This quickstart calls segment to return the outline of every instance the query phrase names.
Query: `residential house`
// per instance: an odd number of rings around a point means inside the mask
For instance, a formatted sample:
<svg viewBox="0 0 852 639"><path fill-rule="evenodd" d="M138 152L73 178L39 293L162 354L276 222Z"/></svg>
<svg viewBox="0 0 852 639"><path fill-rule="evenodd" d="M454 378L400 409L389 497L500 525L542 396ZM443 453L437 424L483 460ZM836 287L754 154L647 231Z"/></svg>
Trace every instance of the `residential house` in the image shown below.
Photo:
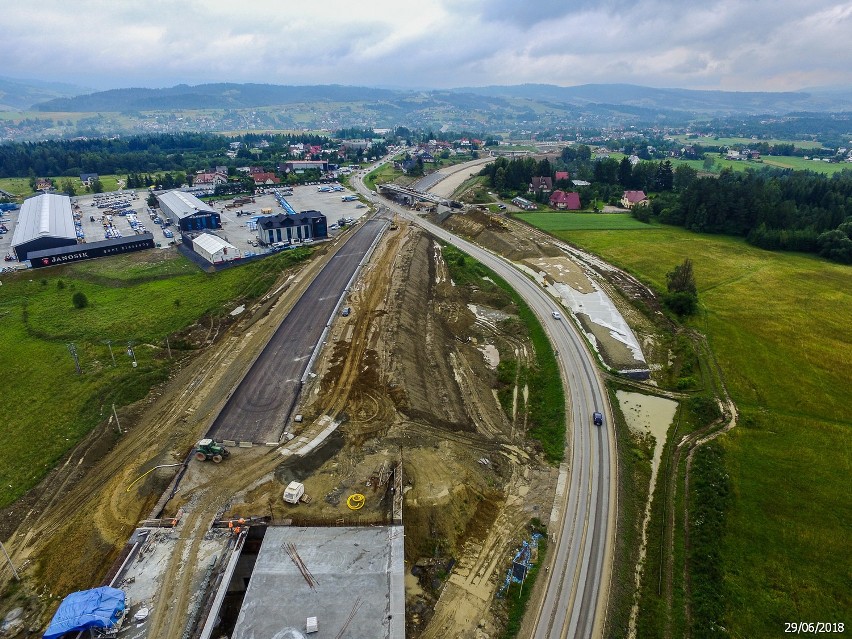
<svg viewBox="0 0 852 639"><path fill-rule="evenodd" d="M567 192L560 190L556 190L551 195L549 201L551 206L560 210L579 210L582 208L579 194L578 192Z"/></svg>
<svg viewBox="0 0 852 639"><path fill-rule="evenodd" d="M551 177L547 176L537 176L531 178L531 182L529 186L529 192L537 193L542 191L549 192L553 190L553 181Z"/></svg>
<svg viewBox="0 0 852 639"><path fill-rule="evenodd" d="M198 173L194 176L193 183L194 186L208 186L213 187L227 183L227 168L224 172L215 171L211 172L202 172Z"/></svg>
<svg viewBox="0 0 852 639"><path fill-rule="evenodd" d="M621 204L624 208L631 209L635 206L647 206L650 202L645 193L640 190L625 190L621 199Z"/></svg>
<svg viewBox="0 0 852 639"><path fill-rule="evenodd" d="M570 178L569 172L565 171L556 171L554 179L555 183L563 182L567 182Z"/></svg>
<svg viewBox="0 0 852 639"><path fill-rule="evenodd" d="M87 187L92 187L95 181L99 180L99 177L97 173L87 173L80 175L80 180L83 185Z"/></svg>
<svg viewBox="0 0 852 639"><path fill-rule="evenodd" d="M270 186L280 184L281 179L271 172L260 172L251 174L256 186Z"/></svg>

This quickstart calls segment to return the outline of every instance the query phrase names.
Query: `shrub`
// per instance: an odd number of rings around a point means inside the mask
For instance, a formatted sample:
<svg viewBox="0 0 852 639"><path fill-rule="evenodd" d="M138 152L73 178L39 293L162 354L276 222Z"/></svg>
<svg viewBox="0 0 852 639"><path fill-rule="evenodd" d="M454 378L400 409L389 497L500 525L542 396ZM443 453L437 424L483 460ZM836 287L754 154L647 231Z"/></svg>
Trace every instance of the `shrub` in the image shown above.
<svg viewBox="0 0 852 639"><path fill-rule="evenodd" d="M72 297L72 302L75 307L79 309L86 308L89 304L87 296L83 292L77 291Z"/></svg>

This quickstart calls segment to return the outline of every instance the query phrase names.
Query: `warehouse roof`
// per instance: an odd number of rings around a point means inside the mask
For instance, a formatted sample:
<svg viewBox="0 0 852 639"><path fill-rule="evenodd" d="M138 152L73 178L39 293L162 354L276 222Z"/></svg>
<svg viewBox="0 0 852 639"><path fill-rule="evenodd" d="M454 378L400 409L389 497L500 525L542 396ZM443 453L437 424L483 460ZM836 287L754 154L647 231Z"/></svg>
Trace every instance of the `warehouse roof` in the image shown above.
<svg viewBox="0 0 852 639"><path fill-rule="evenodd" d="M44 194L25 200L22 204L18 220L11 243L13 247L19 246L36 239L47 237L69 239L76 241L77 237L75 229L70 200L68 196L53 194Z"/></svg>
<svg viewBox="0 0 852 639"><path fill-rule="evenodd" d="M161 206L165 205L170 211L180 219L199 213L214 213L217 211L192 194L181 191L175 190L169 191L157 196Z"/></svg>
<svg viewBox="0 0 852 639"><path fill-rule="evenodd" d="M236 247L225 240L213 234L207 233L203 233L192 239L193 246L201 248L209 254L214 254L224 248L236 250Z"/></svg>

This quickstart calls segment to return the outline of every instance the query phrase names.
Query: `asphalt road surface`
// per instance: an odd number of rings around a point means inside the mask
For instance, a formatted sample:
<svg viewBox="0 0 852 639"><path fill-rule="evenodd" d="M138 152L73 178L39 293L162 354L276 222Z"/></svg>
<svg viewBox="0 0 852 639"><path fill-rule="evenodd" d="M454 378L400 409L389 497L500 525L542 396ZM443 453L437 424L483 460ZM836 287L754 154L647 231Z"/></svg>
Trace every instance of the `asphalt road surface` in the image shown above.
<svg viewBox="0 0 852 639"><path fill-rule="evenodd" d="M568 317L553 319L552 311L564 312L546 292L507 261L423 219L401 206L389 204L390 209L415 222L439 239L454 245L489 267L508 282L523 298L543 324L557 353L570 406L566 456L568 464L568 489L558 505L561 516L558 522L551 522L550 532L557 536L551 570L540 575L548 580L546 594L537 614L533 636L537 639L602 637L608 596L615 523L615 444L611 433L612 415L603 384L599 377L595 361ZM604 426L593 426L592 415L595 410L604 413ZM358 190L367 191L360 180L352 180Z"/></svg>
<svg viewBox="0 0 852 639"><path fill-rule="evenodd" d="M286 426L301 389L301 380L307 369L311 356L327 325L339 299L364 256L388 222L382 219L374 219L364 223L337 252L314 280L280 325L262 352L241 381L209 429L207 436L215 439L258 443L277 442Z"/></svg>

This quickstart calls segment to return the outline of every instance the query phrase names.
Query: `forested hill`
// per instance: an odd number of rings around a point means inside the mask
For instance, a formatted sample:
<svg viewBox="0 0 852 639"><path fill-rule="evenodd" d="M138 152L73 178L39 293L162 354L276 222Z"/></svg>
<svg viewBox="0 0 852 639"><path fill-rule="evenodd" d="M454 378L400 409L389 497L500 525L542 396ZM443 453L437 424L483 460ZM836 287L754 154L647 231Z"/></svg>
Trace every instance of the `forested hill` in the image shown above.
<svg viewBox="0 0 852 639"><path fill-rule="evenodd" d="M317 102L337 103L358 102L388 102L396 113L421 108L425 105L449 107L465 111L487 108L505 108L507 103L520 101L563 109L567 107L585 108L596 107L609 111L621 109L636 114L668 112L718 114L779 114L794 111L852 111L852 91L818 92L739 92L663 89L621 84L606 84L566 87L538 84L462 88L449 90L409 91L335 85L293 86L254 84L219 83L192 86L184 85L159 89L132 88L112 90L66 98L58 98L35 105L34 109L49 112L115 112L196 109L235 109Z"/></svg>
<svg viewBox="0 0 852 639"><path fill-rule="evenodd" d="M512 98L516 97L567 104L614 104L646 108L719 114L757 114L786 113L796 111L843 111L852 110L852 90L841 91L815 90L795 92L745 92L710 90L695 90L675 88L656 88L626 84L590 84L565 87L543 84L527 84L510 86L465 87L456 91L492 97Z"/></svg>
<svg viewBox="0 0 852 639"><path fill-rule="evenodd" d="M209 109L235 109L320 101L331 102L349 102L385 100L399 97L399 93L381 89L335 85L293 86L258 84L219 83L193 86L183 85L159 89L136 88L116 89L68 98L58 98L35 105L33 109L49 112L117 112L155 110Z"/></svg>

